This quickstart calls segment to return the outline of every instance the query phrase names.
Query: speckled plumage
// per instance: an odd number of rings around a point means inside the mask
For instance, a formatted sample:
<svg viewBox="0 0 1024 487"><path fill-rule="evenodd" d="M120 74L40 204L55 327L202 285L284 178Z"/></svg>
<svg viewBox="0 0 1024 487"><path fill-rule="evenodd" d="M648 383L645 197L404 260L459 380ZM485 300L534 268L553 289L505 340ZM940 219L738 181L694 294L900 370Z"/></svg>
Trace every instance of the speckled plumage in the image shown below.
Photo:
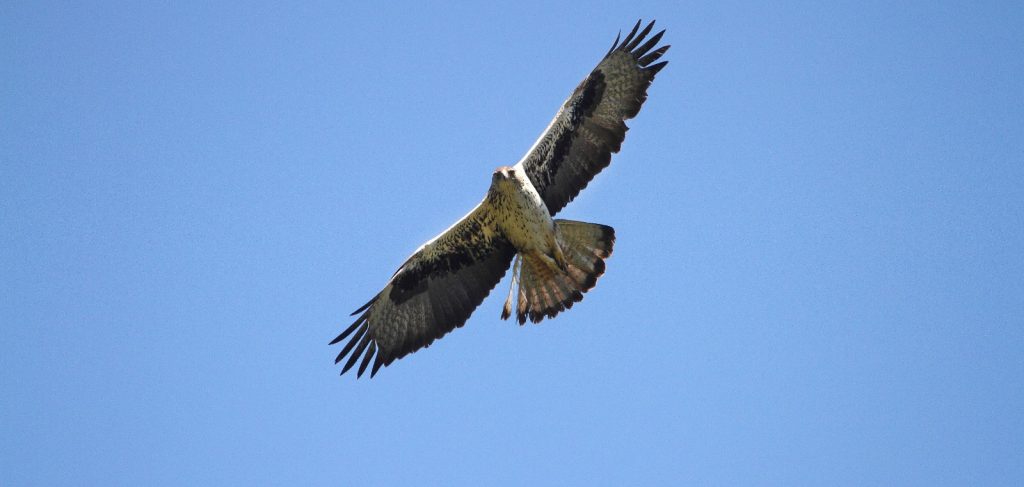
<svg viewBox="0 0 1024 487"><path fill-rule="evenodd" d="M604 225L551 219L610 162L611 154L619 151L627 129L624 120L634 117L647 97L646 90L666 62L655 63L670 46L655 48L664 30L645 40L655 22L640 30L640 21L620 44L619 37L595 69L574 90L537 141L516 165L496 169L484 200L459 221L413 253L376 296L352 314L360 316L330 344L347 341L335 362L345 361L342 374L360 363L357 374L361 376L372 362L371 376L384 366L431 343L464 323L505 274L515 256L513 287L501 318L510 318L512 295L517 297L516 315L519 323L551 317L577 303L603 273L614 242L614 230Z"/></svg>

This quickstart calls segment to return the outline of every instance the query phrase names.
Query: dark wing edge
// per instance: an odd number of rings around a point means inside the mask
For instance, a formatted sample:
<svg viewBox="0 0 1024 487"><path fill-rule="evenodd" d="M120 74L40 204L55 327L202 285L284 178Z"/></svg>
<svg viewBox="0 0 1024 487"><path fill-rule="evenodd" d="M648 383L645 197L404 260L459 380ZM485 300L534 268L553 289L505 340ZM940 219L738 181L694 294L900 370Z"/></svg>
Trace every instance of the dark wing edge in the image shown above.
<svg viewBox="0 0 1024 487"><path fill-rule="evenodd" d="M341 375L351 369L362 358L356 374L360 378L373 360L370 377L396 360L427 346L456 328L461 327L503 277L515 253L514 247L501 237L485 231L483 227L491 224L485 208L482 204L467 216L414 253L397 271L382 291L352 314L360 316L329 344L333 345L348 339L334 363L338 363L348 356Z"/></svg>
<svg viewBox="0 0 1024 487"><path fill-rule="evenodd" d="M653 20L640 31L640 20L620 44L618 35L609 51L588 77L581 82L566 101L544 132L518 164L523 167L553 216L574 198L604 168L610 164L611 154L619 151L628 128L624 121L636 116L647 97L647 90L658 72L668 64L667 60L654 64L671 46L667 45L655 48L665 31L658 32L644 42L654 25Z"/></svg>

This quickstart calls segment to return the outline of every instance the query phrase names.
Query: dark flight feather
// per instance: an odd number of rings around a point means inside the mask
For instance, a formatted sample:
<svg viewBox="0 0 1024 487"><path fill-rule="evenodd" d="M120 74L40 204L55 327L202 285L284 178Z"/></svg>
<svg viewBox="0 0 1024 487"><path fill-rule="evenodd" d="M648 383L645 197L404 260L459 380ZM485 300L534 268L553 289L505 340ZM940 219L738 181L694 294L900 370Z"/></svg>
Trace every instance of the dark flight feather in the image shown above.
<svg viewBox="0 0 1024 487"><path fill-rule="evenodd" d="M553 216L584 189L594 176L610 164L611 154L619 151L628 128L623 121L636 116L647 96L646 91L656 75L667 63L649 64L660 58L670 47L666 45L648 53L661 39L665 31L660 31L640 46L653 27L653 21L641 30L639 21L621 43L617 42L588 77L581 82L531 149L519 163L526 171Z"/></svg>

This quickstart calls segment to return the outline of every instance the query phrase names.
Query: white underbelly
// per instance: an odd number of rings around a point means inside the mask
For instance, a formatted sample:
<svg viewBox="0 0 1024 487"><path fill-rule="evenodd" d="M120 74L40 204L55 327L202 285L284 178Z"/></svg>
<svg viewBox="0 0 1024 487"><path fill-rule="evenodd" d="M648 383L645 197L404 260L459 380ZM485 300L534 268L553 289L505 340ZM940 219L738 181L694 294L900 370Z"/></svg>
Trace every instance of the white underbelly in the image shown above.
<svg viewBox="0 0 1024 487"><path fill-rule="evenodd" d="M512 244L521 252L535 250L547 253L549 245L553 240L552 236L554 229L553 222L546 207L535 190L531 188L511 199L501 223L502 229Z"/></svg>

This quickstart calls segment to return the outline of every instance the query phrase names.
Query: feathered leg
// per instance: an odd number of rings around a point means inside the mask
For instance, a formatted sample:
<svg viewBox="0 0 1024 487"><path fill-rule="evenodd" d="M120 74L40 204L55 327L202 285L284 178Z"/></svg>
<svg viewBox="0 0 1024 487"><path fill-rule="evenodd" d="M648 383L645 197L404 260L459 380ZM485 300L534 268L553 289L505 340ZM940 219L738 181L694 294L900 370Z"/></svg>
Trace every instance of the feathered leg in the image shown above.
<svg viewBox="0 0 1024 487"><path fill-rule="evenodd" d="M511 315L511 310L513 295L517 288L517 283L518 285L522 260L519 254L517 254L512 265L512 279L511 284L507 298L504 304L501 316L501 320L508 319Z"/></svg>

